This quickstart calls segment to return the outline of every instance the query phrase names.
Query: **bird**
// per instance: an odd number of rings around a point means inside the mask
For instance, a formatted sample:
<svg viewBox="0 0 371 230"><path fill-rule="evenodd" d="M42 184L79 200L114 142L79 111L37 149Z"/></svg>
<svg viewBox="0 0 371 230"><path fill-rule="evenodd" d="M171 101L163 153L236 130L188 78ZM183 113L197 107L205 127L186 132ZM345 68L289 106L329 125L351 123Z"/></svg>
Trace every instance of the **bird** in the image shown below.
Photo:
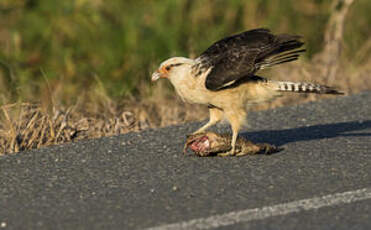
<svg viewBox="0 0 371 230"><path fill-rule="evenodd" d="M189 103L209 106L209 121L192 134L202 133L210 127L223 120L228 120L232 130L231 149L222 156L236 155L236 142L240 129L246 124L248 108L252 105L265 102L271 100L285 92L328 94L344 94L334 88L329 86L311 83L272 80L256 75L259 70L275 66L280 64L297 60L302 53L306 51L300 35L280 34L275 35L267 28L257 28L226 37L214 43L196 58L178 57L172 57L162 62L151 76L153 82L159 79L168 79L171 83L182 100Z"/></svg>

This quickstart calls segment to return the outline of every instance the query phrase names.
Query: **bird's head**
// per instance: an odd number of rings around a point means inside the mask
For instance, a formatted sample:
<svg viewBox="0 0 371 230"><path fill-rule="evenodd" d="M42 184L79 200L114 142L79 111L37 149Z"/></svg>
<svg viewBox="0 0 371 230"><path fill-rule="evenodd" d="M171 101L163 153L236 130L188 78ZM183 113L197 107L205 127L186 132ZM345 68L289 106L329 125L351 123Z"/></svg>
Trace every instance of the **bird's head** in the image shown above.
<svg viewBox="0 0 371 230"><path fill-rule="evenodd" d="M181 57L174 57L169 59L168 59L161 63L160 67L152 74L152 81L155 81L161 78L167 78L169 79L176 76L182 75L185 71L190 69L189 67L194 64L194 60L192 59Z"/></svg>

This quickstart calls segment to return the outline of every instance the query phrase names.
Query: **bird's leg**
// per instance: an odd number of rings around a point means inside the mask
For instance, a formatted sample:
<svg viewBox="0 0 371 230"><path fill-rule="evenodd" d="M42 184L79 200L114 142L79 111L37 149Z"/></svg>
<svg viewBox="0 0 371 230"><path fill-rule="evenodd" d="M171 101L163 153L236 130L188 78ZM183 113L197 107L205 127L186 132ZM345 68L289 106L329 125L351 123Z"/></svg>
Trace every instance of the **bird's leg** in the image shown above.
<svg viewBox="0 0 371 230"><path fill-rule="evenodd" d="M235 155L235 150L237 149L235 149L237 137L238 137L238 131L240 130L236 129L238 130L233 129L233 131L231 143L231 148L232 146L230 153L231 151L231 155Z"/></svg>
<svg viewBox="0 0 371 230"><path fill-rule="evenodd" d="M232 133L231 146L231 150L227 152L223 153L220 153L217 155L223 157L228 156L232 156L236 155L236 143L238 135L238 130L236 130L232 128L233 134Z"/></svg>
<svg viewBox="0 0 371 230"><path fill-rule="evenodd" d="M204 132L204 131L218 122L223 118L223 111L217 108L210 108L209 110L210 118L208 122L203 126L199 129L193 133L191 134L193 135L198 134Z"/></svg>
<svg viewBox="0 0 371 230"><path fill-rule="evenodd" d="M238 135L241 125L244 121L246 116L246 113L243 111L239 111L241 112L236 111L235 113L227 115L227 119L228 119L231 125L232 133L231 146L231 150L225 153L219 153L218 156L232 156L236 155L236 143Z"/></svg>
<svg viewBox="0 0 371 230"><path fill-rule="evenodd" d="M202 133L208 128L220 121L223 117L223 111L217 108L209 108L210 119L209 120L206 124L196 131L190 135L187 135L187 140L184 146L183 152L185 153L188 146L191 141L193 140L194 136L194 135Z"/></svg>

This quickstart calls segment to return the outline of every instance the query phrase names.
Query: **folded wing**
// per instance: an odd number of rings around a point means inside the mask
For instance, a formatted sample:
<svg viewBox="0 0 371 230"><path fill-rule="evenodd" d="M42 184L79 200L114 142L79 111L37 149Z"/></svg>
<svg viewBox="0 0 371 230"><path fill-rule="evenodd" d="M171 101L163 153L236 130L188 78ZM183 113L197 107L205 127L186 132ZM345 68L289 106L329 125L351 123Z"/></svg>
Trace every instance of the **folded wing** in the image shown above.
<svg viewBox="0 0 371 230"><path fill-rule="evenodd" d="M211 70L206 78L206 88L213 91L220 90L232 85L237 82L243 82L254 78L254 73L260 69L270 67L277 64L296 60L301 52L306 51L303 49L299 49L304 43L298 40L301 36L282 34L278 35L274 35L267 29L255 29L232 36L227 37L213 44L196 59L195 69L198 74L211 68Z"/></svg>

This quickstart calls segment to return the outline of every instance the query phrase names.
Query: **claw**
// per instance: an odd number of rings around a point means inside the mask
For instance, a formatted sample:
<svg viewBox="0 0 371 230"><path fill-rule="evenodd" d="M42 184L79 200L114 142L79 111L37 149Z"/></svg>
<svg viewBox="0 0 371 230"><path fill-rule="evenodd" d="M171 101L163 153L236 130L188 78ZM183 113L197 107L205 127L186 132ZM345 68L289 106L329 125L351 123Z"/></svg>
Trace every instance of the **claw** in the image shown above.
<svg viewBox="0 0 371 230"><path fill-rule="evenodd" d="M227 152L221 153L216 154L218 155L216 156L222 157L235 156L236 154L236 152L230 151Z"/></svg>
<svg viewBox="0 0 371 230"><path fill-rule="evenodd" d="M233 156L228 152L224 153L218 153L217 156L220 157L226 157Z"/></svg>

